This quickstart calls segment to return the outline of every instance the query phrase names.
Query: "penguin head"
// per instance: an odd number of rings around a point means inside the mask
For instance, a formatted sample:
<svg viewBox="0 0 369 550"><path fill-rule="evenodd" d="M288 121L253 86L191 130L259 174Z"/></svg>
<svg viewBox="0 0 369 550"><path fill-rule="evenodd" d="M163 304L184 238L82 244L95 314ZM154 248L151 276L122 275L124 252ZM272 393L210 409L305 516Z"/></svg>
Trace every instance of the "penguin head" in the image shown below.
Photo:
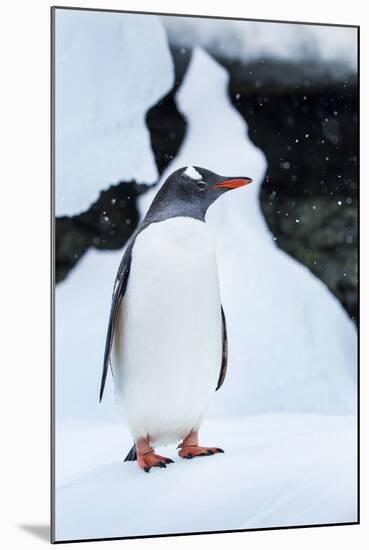
<svg viewBox="0 0 369 550"><path fill-rule="evenodd" d="M252 182L252 179L248 177L226 177L215 173L207 169L196 166L188 166L174 171L166 180L157 194L148 213L151 217L159 215L160 219L164 219L175 216L188 216L203 220L208 208L219 198L226 192L245 186Z"/></svg>

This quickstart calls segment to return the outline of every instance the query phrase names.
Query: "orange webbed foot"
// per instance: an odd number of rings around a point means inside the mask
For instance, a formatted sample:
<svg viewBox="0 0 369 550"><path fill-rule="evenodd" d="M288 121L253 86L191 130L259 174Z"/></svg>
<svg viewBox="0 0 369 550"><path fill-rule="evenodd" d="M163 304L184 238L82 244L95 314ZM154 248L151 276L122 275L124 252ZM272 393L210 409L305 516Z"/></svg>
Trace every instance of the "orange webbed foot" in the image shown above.
<svg viewBox="0 0 369 550"><path fill-rule="evenodd" d="M146 472L149 473L151 468L153 467L166 468L166 465L175 462L171 459L157 454L152 450L145 453L138 454L137 459L138 466Z"/></svg>
<svg viewBox="0 0 369 550"><path fill-rule="evenodd" d="M182 445L178 453L181 458L190 459L197 457L204 456L210 456L219 453L224 453L223 449L216 447L206 447L195 445Z"/></svg>

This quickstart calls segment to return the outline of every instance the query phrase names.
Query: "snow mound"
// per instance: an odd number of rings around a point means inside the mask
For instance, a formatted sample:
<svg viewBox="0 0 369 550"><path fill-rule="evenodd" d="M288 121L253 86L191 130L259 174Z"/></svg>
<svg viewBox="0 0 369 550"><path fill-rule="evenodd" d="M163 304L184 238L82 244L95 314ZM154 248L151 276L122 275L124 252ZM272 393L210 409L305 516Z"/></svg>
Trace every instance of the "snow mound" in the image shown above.
<svg viewBox="0 0 369 550"><path fill-rule="evenodd" d="M176 461L164 470L154 469L148 474L140 470L135 463L123 463L123 458L131 443L128 431L120 426L85 423L66 423L59 427L57 445L61 450L57 463L56 540L115 537L237 529L352 522L357 521L355 430L354 421L350 417L305 415L263 415L254 417L205 422L202 432L203 444L218 445L225 449L225 454L199 458L191 461L179 459L174 447L159 450Z"/></svg>
<svg viewBox="0 0 369 550"><path fill-rule="evenodd" d="M56 14L56 109L55 117L56 131L56 216L73 215L86 210L98 197L102 190L119 181L133 179L147 183L155 182L158 176L145 119L146 111L170 90L174 81L174 70L163 26L157 17L118 13L57 9Z"/></svg>
<svg viewBox="0 0 369 550"><path fill-rule="evenodd" d="M186 138L177 156L163 174L163 182L173 170L186 165L202 166L225 176L247 176L253 179L252 185L229 192L209 209L207 222L213 238L218 262L222 300L227 319L229 346L229 359L227 376L223 386L214 399L212 411L216 416L254 414L274 411L332 413L341 414L354 412L356 405L356 333L354 325L334 296L310 271L276 247L260 209L259 194L266 167L265 155L251 143L244 121L230 103L227 92L228 74L216 61L200 48L196 48L180 90L177 94L177 103L188 124ZM144 215L158 188L141 197L141 211Z"/></svg>
<svg viewBox="0 0 369 550"><path fill-rule="evenodd" d="M311 63L317 60L321 63L327 62L332 66L338 65L335 70L339 73L356 70L357 60L357 28L353 27L327 26L308 24L280 23L276 22L238 20L222 20L212 19L162 16L161 18L168 32L171 43L184 47L191 47L195 43L222 57L226 57L248 61L259 59L278 59Z"/></svg>
<svg viewBox="0 0 369 550"><path fill-rule="evenodd" d="M66 418L99 419L103 418L113 420L117 418L117 407L115 401L112 381L110 371L108 377L103 401L99 404L99 386L101 378L107 323L110 310L112 288L121 258L121 251L109 252L100 252L90 249L85 256L76 266L66 280L57 285L55 301L55 400L57 421Z"/></svg>

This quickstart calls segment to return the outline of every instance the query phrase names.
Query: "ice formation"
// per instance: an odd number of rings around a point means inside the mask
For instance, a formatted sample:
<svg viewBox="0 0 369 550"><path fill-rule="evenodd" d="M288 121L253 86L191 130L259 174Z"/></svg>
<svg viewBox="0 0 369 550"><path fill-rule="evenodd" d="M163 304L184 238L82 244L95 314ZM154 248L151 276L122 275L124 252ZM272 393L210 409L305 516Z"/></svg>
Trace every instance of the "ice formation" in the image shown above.
<svg viewBox="0 0 369 550"><path fill-rule="evenodd" d="M58 9L56 13L56 91L55 121L56 125L56 216L73 215L86 210L98 197L102 190L123 180L135 179L139 182L151 183L156 181L158 176L145 119L146 111L169 91L174 81L174 70L163 27L156 17L111 12Z"/></svg>

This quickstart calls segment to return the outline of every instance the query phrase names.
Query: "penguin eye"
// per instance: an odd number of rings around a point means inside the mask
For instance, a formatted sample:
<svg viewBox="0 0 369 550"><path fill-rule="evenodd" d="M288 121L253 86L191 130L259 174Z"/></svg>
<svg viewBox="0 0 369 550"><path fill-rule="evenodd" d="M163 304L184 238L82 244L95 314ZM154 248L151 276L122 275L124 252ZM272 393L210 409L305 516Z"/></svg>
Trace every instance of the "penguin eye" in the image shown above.
<svg viewBox="0 0 369 550"><path fill-rule="evenodd" d="M205 190L207 188L207 184L205 182L201 181L200 180L197 184L197 188L201 191Z"/></svg>

